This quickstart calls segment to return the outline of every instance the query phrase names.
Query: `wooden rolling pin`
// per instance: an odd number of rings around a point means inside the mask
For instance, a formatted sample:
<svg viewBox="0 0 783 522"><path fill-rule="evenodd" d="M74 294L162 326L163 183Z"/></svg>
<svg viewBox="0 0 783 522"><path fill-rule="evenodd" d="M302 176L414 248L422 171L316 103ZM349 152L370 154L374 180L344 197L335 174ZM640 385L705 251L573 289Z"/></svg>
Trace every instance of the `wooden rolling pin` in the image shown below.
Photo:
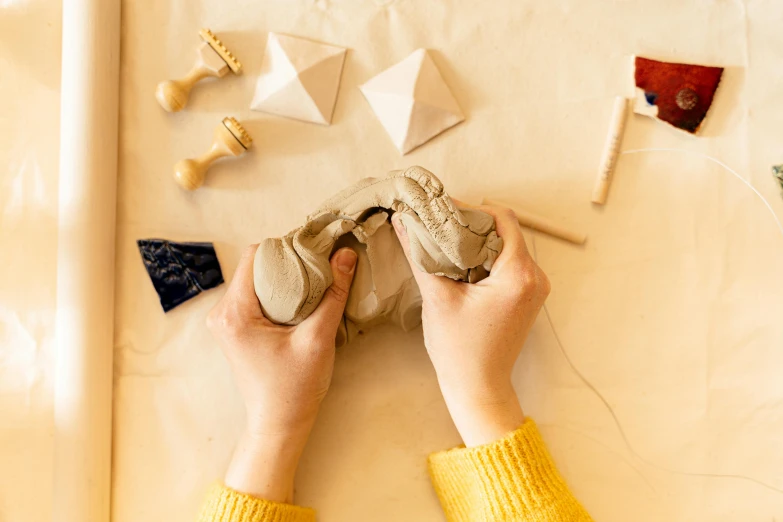
<svg viewBox="0 0 783 522"><path fill-rule="evenodd" d="M587 238L585 234L569 230L553 222L546 218L529 213L509 204L490 199L485 198L482 203L486 205L505 207L512 209L515 213L521 226L527 227L560 239L576 244L581 245L585 243Z"/></svg>
<svg viewBox="0 0 783 522"><path fill-rule="evenodd" d="M57 522L106 522L110 521L114 328L115 244L120 48L120 0L68 0L63 2L57 266L56 357L54 372L54 456L52 521ZM46 492L49 486L47 482L38 485Z"/></svg>

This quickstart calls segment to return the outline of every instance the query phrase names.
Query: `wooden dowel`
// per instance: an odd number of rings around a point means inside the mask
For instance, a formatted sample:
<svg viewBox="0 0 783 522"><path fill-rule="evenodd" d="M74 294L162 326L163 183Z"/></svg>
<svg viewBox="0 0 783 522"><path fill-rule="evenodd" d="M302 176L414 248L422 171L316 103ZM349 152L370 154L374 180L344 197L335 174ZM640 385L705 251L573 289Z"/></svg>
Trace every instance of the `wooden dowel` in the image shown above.
<svg viewBox="0 0 783 522"><path fill-rule="evenodd" d="M628 100L623 97L617 97L615 101L608 134L605 144L596 182L593 191L592 198L592 202L601 205L605 204L622 142L628 109Z"/></svg>
<svg viewBox="0 0 783 522"><path fill-rule="evenodd" d="M509 204L490 199L485 198L482 203L486 205L505 207L512 209L515 213L521 226L527 227L560 239L576 244L581 245L585 243L587 238L585 234L569 230L559 225L552 222L546 218L532 214Z"/></svg>

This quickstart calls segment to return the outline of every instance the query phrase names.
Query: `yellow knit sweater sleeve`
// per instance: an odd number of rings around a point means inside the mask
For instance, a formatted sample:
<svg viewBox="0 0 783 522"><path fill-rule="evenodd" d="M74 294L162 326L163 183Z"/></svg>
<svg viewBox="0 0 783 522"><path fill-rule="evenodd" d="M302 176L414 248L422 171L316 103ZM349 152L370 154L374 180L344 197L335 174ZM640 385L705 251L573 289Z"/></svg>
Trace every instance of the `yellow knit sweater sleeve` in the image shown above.
<svg viewBox="0 0 783 522"><path fill-rule="evenodd" d="M498 441L480 447L455 449L430 455L429 468L433 484L449 522L592 522L591 518L573 496L557 470L532 419L528 418L520 428ZM210 489L198 522L315 522L315 510L292 505L268 501L237 492L225 486L215 485Z"/></svg>
<svg viewBox="0 0 783 522"><path fill-rule="evenodd" d="M475 448L459 448L434 454L429 457L429 469L433 484L449 522L592 522L591 518L572 494L557 470L533 420L528 418L520 428L498 441Z"/></svg>
<svg viewBox="0 0 783 522"><path fill-rule="evenodd" d="M225 486L216 484L211 489L204 504L198 522L315 522L315 511L311 509L293 505L268 501L237 492Z"/></svg>

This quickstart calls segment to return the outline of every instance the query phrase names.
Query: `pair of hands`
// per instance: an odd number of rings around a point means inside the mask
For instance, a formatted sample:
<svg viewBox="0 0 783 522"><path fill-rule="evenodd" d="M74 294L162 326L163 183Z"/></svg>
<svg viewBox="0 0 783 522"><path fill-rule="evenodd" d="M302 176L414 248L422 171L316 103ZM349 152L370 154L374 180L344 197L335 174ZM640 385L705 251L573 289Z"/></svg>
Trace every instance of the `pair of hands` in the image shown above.
<svg viewBox="0 0 783 522"><path fill-rule="evenodd" d="M253 259L256 247L245 250L226 295L208 316L207 325L221 343L246 404L247 425L237 447L225 479L227 487L268 500L292 503L295 471L321 403L329 388L335 359L335 339L355 270L356 254L349 249L340 249L330 259L334 280L315 312L297 327L275 325L264 317L253 286ZM497 232L505 244L488 278L473 285L421 272L411 261L407 234L399 219L392 220L423 297L422 319L425 345L434 366L443 396L457 429L468 448L489 443L518 428L525 419L511 382L512 368L550 290L549 281L528 252L515 215L511 210L495 207L477 207L495 217Z"/></svg>

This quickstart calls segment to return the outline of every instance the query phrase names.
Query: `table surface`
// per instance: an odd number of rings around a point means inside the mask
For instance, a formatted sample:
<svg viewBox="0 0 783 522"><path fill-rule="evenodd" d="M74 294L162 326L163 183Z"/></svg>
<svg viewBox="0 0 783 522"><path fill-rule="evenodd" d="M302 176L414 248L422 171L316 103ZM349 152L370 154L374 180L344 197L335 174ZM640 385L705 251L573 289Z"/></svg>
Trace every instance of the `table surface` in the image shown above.
<svg viewBox="0 0 783 522"><path fill-rule="evenodd" d="M224 358L204 328L204 316L226 289L213 290L164 315L138 255L136 238L213 241L229 281L244 245L288 232L326 197L361 178L418 163L437 174L453 196L474 203L486 196L504 200L589 234L584 248L526 232L528 243L552 281L553 292L514 371L514 378L525 411L536 419L566 479L597 521L766 521L783 518L783 323L781 319L783 240L768 209L743 182L700 154L718 158L755 186L782 217L783 203L769 169L783 161L780 130L783 112L783 3L774 0L718 1L643 1L511 0L493 2L382 0L166 1L123 2L121 119L118 211L113 520L193 521L206 487L223 474L244 413ZM0 115L0 264L0 520L50 520L52 441L52 397L61 5L44 0L0 0ZM426 476L425 455L460 443L441 398L418 330L407 333L381 326L339 350L333 385L300 466L296 502L318 508L320 521L444 520ZM628 93L633 55L722 66L727 72L701 138L691 137L644 117L630 117L623 149L672 148L688 151L622 155L606 207L596 208L589 202L615 95ZM248 110L269 30L302 36L349 48L331 127L308 124ZM427 47L466 114L466 121L401 158L357 87L419 47ZM245 65L245 75L200 83L182 113L164 114L153 97L156 83L188 70L203 26L212 28ZM227 114L240 119L256 141L250 154L214 165L204 188L186 194L172 181L172 164L207 148L215 125Z"/></svg>

